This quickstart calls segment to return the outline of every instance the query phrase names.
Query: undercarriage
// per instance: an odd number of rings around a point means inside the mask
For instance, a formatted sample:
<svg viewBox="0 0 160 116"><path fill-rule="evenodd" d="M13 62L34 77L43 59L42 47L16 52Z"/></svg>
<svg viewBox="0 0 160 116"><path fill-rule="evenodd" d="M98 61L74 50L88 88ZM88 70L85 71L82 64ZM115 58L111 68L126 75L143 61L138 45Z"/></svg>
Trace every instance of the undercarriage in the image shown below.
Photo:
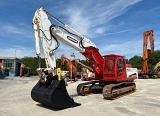
<svg viewBox="0 0 160 116"><path fill-rule="evenodd" d="M89 81L91 82L82 83L77 86L77 92L78 94L83 96L94 93L102 93L104 98L105 99L112 100L116 99L125 95L127 95L136 91L136 86L134 82L127 82L113 83L111 84L99 81Z"/></svg>

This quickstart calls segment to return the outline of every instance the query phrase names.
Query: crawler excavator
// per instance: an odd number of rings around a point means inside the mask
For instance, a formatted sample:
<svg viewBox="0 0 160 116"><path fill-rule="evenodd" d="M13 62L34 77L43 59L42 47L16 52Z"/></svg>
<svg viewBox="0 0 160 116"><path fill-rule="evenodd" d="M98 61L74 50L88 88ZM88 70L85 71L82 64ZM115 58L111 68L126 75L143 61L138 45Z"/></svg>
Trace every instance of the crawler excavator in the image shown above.
<svg viewBox="0 0 160 116"><path fill-rule="evenodd" d="M126 61L124 56L114 54L104 55L102 56L99 51L99 50L93 42L64 23L59 20L49 13L42 7L39 7L36 11L32 22L36 40L36 47L37 55L40 56L39 47L39 40L42 45L47 68L51 68L55 72L56 68L55 57L56 59L55 51L59 46L58 40L72 47L86 57L88 61L90 66L93 70L95 74L95 78L90 78L89 82L82 83L77 86L77 91L78 95L82 95L83 96L88 94L93 93L97 90L101 90L104 98L112 100L128 94L132 93L136 91L136 85L134 81L137 77L137 71L133 68L126 68ZM32 99L45 105L57 108L67 108L81 105L75 102L68 94L66 88L65 84L63 79L61 80L53 80L48 88L44 86L40 86L40 81L32 88L31 95ZM50 18L57 22L52 25ZM56 75L54 72L53 75Z"/></svg>
<svg viewBox="0 0 160 116"><path fill-rule="evenodd" d="M72 52L71 57L74 57L75 62L84 67L93 72L93 69L86 65L80 62L78 58L77 60L74 53L73 54Z"/></svg>
<svg viewBox="0 0 160 116"><path fill-rule="evenodd" d="M79 72L81 76L81 80L83 81L86 80L86 82L88 77L91 78L89 77L94 77L95 74L94 73L93 69L90 67L82 63L81 63L79 59L76 59L74 52L73 54L72 52L71 57L74 57L75 64L76 63L80 65L81 65L81 71Z"/></svg>
<svg viewBox="0 0 160 116"><path fill-rule="evenodd" d="M160 77L160 61L155 65L154 70L155 74L159 77Z"/></svg>
<svg viewBox="0 0 160 116"><path fill-rule="evenodd" d="M63 66L66 60L67 64L68 68L69 66L69 70L68 74L69 72L68 77L70 78L66 80L70 80L72 82L73 79L75 82L77 76L77 79L79 76L82 80L86 80L81 78L83 77L81 77L83 72L78 68L78 64L81 65L81 66L86 68L87 69L88 69L93 72L93 70L89 67L82 63L77 59L76 58L73 52L71 55L73 58L74 56L74 60L72 61L69 59L63 54L61 56L61 63ZM84 75L87 75L87 72L85 72L86 74Z"/></svg>
<svg viewBox="0 0 160 116"><path fill-rule="evenodd" d="M66 57L65 57L63 53L61 56L61 63L63 66L66 60L67 64L68 68L69 66L69 73L68 71L69 75L69 78L72 83L72 80L76 81L77 73L77 67L75 63L74 63Z"/></svg>
<svg viewBox="0 0 160 116"><path fill-rule="evenodd" d="M160 63L158 63L154 66L148 66L148 52L151 51L151 54L153 58L154 56L154 35L153 30L147 30L149 31L144 31L143 34L143 54L142 59L143 57L142 66L142 70L140 70L138 75L139 79L143 79L154 78L158 78L159 76L160 71L159 68L160 70L159 66L160 68ZM152 49L147 49L148 41L149 39L150 44L150 48Z"/></svg>

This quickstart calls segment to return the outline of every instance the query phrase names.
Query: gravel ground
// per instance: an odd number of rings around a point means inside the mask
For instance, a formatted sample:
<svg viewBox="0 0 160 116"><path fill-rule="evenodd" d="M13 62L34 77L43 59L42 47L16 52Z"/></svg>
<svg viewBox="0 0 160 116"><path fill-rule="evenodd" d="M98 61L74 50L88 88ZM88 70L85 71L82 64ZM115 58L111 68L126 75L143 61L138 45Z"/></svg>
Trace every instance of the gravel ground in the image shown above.
<svg viewBox="0 0 160 116"><path fill-rule="evenodd" d="M83 81L79 81L72 83L68 82L68 86L66 87L70 96L74 99L75 102L81 103L81 106L60 110L56 110L52 108L46 107L32 100L31 96L30 94L33 87L37 82L39 78L35 76L31 77L21 77L23 78L17 77L6 77L5 79L1 79L0 82L0 106L1 104L0 112L0 116L51 116L49 115L59 116L102 116L106 115L111 116L159 116L160 114L160 79L139 79L135 80L137 86L137 90L136 92L131 94L112 101L103 99L103 95L101 94L94 94L86 96L78 96L76 92L76 86Z"/></svg>

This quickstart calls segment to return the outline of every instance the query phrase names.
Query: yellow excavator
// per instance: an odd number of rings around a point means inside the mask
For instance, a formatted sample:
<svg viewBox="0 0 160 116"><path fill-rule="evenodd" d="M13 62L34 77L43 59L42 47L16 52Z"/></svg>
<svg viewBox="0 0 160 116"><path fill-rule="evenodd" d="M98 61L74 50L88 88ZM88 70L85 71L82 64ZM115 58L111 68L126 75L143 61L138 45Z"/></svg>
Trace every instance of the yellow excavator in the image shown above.
<svg viewBox="0 0 160 116"><path fill-rule="evenodd" d="M154 69L155 73L159 76L157 77L160 77L160 61L155 65Z"/></svg>

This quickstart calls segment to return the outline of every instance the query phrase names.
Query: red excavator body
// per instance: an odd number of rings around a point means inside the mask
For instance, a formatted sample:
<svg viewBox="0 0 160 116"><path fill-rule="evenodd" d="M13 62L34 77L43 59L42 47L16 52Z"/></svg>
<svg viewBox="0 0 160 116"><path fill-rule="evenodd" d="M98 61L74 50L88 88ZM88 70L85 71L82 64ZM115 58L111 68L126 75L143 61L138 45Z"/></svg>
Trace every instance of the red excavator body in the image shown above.
<svg viewBox="0 0 160 116"><path fill-rule="evenodd" d="M103 71L103 80L105 81L118 82L127 81L131 81L137 78L136 77L136 76L131 77L127 77L125 57L123 56L113 54L111 55L106 55L104 56Z"/></svg>
<svg viewBox="0 0 160 116"><path fill-rule="evenodd" d="M137 69L135 68L130 68L126 67L126 61L124 56L112 54L108 55L105 55L102 57L97 48L91 47L87 47L89 48L86 48L84 53L81 53L88 59L90 66L94 70L95 76L94 78L90 78L86 79L91 81L90 82L82 83L77 86L77 93L80 95L85 95L90 93L94 93L98 91L103 92L103 95L105 99L115 99L126 94L128 94L133 92L136 90L136 86L134 82L133 82L137 77Z"/></svg>

